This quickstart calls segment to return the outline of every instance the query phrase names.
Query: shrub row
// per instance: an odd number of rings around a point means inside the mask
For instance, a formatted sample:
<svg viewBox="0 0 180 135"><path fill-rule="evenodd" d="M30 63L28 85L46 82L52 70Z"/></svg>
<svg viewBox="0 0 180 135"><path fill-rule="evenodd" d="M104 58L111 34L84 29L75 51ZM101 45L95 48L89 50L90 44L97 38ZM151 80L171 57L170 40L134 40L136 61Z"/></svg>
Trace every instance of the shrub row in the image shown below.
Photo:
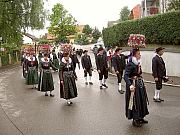
<svg viewBox="0 0 180 135"><path fill-rule="evenodd" d="M147 17L141 19L135 20L131 20L125 21L111 27L103 29L102 34L103 34L103 38L105 45L109 45L113 46L120 45L120 46L127 45L127 42L130 34L142 34L146 36L146 40L147 44L174 44L179 45L180 43L180 11L173 11L175 12L170 12Z"/></svg>

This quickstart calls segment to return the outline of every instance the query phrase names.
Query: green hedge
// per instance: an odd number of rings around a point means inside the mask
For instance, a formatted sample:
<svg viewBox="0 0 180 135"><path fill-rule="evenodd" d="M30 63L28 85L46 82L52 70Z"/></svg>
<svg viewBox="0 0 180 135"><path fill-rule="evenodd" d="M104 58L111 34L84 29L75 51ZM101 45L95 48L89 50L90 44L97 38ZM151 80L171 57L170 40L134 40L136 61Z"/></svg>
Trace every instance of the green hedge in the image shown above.
<svg viewBox="0 0 180 135"><path fill-rule="evenodd" d="M109 45L113 46L120 45L120 46L127 45L127 42L130 34L142 34L146 36L146 40L147 44L180 44L180 11L173 11L175 12L170 12L147 17L141 19L125 21L113 26L113 27L103 29L102 34L103 34L103 38L105 45Z"/></svg>

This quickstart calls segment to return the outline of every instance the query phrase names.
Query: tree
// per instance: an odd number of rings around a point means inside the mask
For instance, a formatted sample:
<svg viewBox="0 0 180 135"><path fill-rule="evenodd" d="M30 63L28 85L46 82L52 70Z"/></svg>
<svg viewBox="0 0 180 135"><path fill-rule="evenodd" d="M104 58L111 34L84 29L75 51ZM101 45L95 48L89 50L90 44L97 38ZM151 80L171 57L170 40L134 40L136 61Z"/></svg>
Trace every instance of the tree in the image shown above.
<svg viewBox="0 0 180 135"><path fill-rule="evenodd" d="M130 9L129 11L128 6L126 6L122 8L120 12L120 21L124 21L129 20Z"/></svg>
<svg viewBox="0 0 180 135"><path fill-rule="evenodd" d="M46 16L45 13L43 5L43 0L0 0L0 37L2 37L4 43L8 43L12 44L13 43L20 44L22 41L23 33L25 33L28 28L35 29L42 29L44 26L44 21Z"/></svg>
<svg viewBox="0 0 180 135"><path fill-rule="evenodd" d="M169 0L168 4L169 2L168 6L168 9L166 10L180 10L180 0Z"/></svg>
<svg viewBox="0 0 180 135"><path fill-rule="evenodd" d="M88 35L92 34L92 30L93 30L89 25L85 25L82 32L87 35Z"/></svg>
<svg viewBox="0 0 180 135"><path fill-rule="evenodd" d="M51 42L47 39L41 38L40 40L39 38L38 44L49 44Z"/></svg>
<svg viewBox="0 0 180 135"><path fill-rule="evenodd" d="M77 35L77 36L75 40L76 43L81 45L85 45L89 44L89 40L87 35L85 34L81 34Z"/></svg>
<svg viewBox="0 0 180 135"><path fill-rule="evenodd" d="M93 39L97 41L99 38L100 36L101 38L101 33L95 26L95 28L92 33L92 35Z"/></svg>
<svg viewBox="0 0 180 135"><path fill-rule="evenodd" d="M50 19L51 25L48 30L49 32L55 36L56 36L57 39L55 40L58 42L67 42L67 36L72 35L76 33L76 27L75 25L76 21L72 15L68 13L68 11L64 8L62 4L59 3L55 5L52 10L54 12L50 15Z"/></svg>

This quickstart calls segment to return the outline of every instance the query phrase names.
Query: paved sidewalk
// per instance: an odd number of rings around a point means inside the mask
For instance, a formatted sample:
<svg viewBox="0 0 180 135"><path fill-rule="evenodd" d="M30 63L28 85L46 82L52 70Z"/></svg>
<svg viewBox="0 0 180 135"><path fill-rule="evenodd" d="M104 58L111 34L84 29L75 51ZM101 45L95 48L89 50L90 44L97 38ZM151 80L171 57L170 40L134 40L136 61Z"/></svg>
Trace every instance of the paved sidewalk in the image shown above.
<svg viewBox="0 0 180 135"><path fill-rule="evenodd" d="M170 80L174 81L172 82L168 82L165 84L179 85L180 87L180 77L169 76ZM151 74L145 73L143 73L143 76L144 80L154 82L154 79Z"/></svg>

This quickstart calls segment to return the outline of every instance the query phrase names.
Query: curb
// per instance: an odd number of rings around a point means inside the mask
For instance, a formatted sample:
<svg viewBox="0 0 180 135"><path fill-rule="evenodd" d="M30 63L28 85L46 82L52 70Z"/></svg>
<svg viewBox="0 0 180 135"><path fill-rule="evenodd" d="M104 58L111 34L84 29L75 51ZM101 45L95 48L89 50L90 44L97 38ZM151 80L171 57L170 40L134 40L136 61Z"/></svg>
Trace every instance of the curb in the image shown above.
<svg viewBox="0 0 180 135"><path fill-rule="evenodd" d="M176 87L180 88L180 85L169 84L167 83L161 83L165 86ZM155 84L155 82L151 81L144 80L145 83ZM109 72L110 75L115 76L117 75Z"/></svg>

